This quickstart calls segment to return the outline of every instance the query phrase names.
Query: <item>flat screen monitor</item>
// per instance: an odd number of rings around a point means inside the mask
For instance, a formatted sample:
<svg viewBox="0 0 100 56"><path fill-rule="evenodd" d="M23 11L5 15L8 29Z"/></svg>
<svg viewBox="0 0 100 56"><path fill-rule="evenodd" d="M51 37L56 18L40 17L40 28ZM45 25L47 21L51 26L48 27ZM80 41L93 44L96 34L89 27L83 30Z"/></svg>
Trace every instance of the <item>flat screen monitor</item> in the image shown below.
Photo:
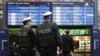
<svg viewBox="0 0 100 56"><path fill-rule="evenodd" d="M24 24L22 22L24 18L31 17L33 27L35 25L39 25L43 23L44 22L43 15L45 12L50 11L51 11L51 3L49 2L8 2L7 5L7 24L10 26L17 26L18 25L19 26Z"/></svg>
<svg viewBox="0 0 100 56"><path fill-rule="evenodd" d="M62 3L53 3L53 22L57 23L59 26L63 26L64 24L64 26L71 25L86 25L84 26L88 25L92 25L93 27L94 23L94 13L95 15L94 10L94 3L92 2L66 2Z"/></svg>

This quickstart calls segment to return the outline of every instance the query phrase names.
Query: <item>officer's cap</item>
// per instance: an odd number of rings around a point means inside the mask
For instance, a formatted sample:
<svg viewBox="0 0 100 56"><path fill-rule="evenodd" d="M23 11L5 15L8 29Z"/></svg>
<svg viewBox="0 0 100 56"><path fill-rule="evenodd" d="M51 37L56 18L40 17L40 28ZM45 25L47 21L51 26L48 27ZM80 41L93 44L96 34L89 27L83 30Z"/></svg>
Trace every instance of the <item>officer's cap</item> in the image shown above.
<svg viewBox="0 0 100 56"><path fill-rule="evenodd" d="M31 17L26 17L28 18L24 18L23 21L23 22L26 21L31 21Z"/></svg>
<svg viewBox="0 0 100 56"><path fill-rule="evenodd" d="M52 14L53 13L49 11L45 13L44 12L43 16L48 16Z"/></svg>

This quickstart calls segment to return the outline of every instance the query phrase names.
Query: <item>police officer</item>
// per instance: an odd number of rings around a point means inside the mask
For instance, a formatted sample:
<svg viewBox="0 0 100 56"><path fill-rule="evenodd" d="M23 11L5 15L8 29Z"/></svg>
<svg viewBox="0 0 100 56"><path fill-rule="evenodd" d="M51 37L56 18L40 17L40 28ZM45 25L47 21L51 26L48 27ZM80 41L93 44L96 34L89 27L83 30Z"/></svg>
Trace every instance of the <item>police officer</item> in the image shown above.
<svg viewBox="0 0 100 56"><path fill-rule="evenodd" d="M63 36L63 56L72 56L71 50L73 52L74 51L74 47L73 40L71 36L69 36L70 31L68 30L67 29L66 34L67 35Z"/></svg>
<svg viewBox="0 0 100 56"><path fill-rule="evenodd" d="M24 19L23 22L24 26L20 28L18 35L18 44L20 56L35 56L35 50L34 49L36 41L35 40L35 35L32 29L31 28L31 17L28 17Z"/></svg>
<svg viewBox="0 0 100 56"><path fill-rule="evenodd" d="M40 56L57 56L57 46L61 47L59 48L62 49L62 40L59 34L59 33L58 29L57 24L51 22L51 17L52 13L51 12L47 12L45 13L44 14L44 18L45 22L39 26L38 26L37 30L38 42L38 50L40 54Z"/></svg>

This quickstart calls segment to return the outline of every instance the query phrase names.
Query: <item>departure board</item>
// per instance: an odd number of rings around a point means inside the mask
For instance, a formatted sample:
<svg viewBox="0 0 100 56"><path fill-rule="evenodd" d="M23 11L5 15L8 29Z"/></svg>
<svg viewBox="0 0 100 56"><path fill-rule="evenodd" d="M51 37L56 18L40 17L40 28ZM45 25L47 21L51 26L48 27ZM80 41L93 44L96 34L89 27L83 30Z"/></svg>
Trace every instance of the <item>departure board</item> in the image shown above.
<svg viewBox="0 0 100 56"><path fill-rule="evenodd" d="M32 19L31 18L32 22L32 25L38 25L43 23L44 22L43 15L45 12L50 11L51 11L51 3L47 2L8 2L7 5L7 15L8 23L7 21L8 25L14 26L19 25L23 25L22 21L23 21L24 18L31 17Z"/></svg>
<svg viewBox="0 0 100 56"><path fill-rule="evenodd" d="M60 3L56 2L53 3L49 2L8 2L7 5L7 18L8 22L7 20L8 25L14 26L19 25L23 25L22 21L23 21L24 18L31 17L32 22L32 26L34 26L42 24L44 22L43 15L44 13L49 11L53 12L52 17L52 22L58 23L56 24L60 26L75 25L82 25L80 26L87 25L94 25L94 13L95 15L94 8L94 3L92 2L58 2Z"/></svg>
<svg viewBox="0 0 100 56"><path fill-rule="evenodd" d="M55 3L51 4L53 5L53 22L54 22L61 26L62 25L66 26L69 25L94 25L94 3L90 2L65 2L63 3Z"/></svg>

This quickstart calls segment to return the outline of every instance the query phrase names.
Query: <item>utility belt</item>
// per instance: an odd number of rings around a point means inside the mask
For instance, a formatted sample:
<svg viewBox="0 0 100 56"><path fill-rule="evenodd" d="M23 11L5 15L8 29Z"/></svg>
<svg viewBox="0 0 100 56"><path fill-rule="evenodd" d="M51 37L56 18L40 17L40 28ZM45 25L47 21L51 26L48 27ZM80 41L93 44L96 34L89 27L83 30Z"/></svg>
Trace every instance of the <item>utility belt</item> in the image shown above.
<svg viewBox="0 0 100 56"><path fill-rule="evenodd" d="M18 48L22 50L28 49L30 48Z"/></svg>
<svg viewBox="0 0 100 56"><path fill-rule="evenodd" d="M31 48L33 47L21 47L18 49L23 50L30 50L28 49L32 50L36 50L36 48L35 47Z"/></svg>

